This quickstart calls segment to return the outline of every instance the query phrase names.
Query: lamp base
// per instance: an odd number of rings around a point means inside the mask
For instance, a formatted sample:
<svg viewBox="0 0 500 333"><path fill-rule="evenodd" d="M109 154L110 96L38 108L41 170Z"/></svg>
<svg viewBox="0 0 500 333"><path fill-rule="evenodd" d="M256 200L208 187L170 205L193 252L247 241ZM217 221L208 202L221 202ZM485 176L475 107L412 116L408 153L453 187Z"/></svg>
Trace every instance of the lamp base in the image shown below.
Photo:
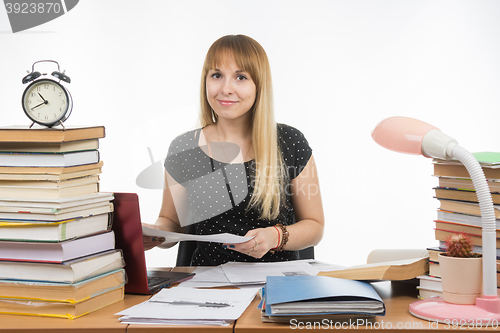
<svg viewBox="0 0 500 333"><path fill-rule="evenodd" d="M490 297L484 296L477 299L475 305L454 304L445 302L442 297L434 297L416 301L410 304L409 310L412 315L425 320L449 324L457 323L459 325L476 325L480 323L498 328L500 321L500 300L497 296Z"/></svg>

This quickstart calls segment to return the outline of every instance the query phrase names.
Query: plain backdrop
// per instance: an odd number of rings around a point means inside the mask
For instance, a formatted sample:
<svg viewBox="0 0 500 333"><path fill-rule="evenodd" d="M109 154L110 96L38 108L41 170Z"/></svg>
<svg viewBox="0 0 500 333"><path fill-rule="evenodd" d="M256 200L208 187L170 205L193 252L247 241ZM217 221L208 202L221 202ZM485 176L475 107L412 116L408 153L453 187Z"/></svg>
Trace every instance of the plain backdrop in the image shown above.
<svg viewBox="0 0 500 333"><path fill-rule="evenodd" d="M230 0L164 1L82 0L75 8L60 18L23 32L12 34L4 7L0 7L0 126L30 124L21 107L22 78L35 61L49 59L58 61L72 81L69 87L74 99L73 113L65 124L69 126L102 125L106 126L106 138L100 141L100 153L104 163L100 191L137 192L140 197L142 221L152 223L158 218L162 190L142 188L136 184L136 177L155 162L162 163L172 138L197 126L201 67L206 52L213 41L226 34L245 34L256 39L267 50L272 70L277 121L296 127L306 135L317 162L326 219L325 239L316 247L316 259L346 266L364 263L371 250L382 248L423 248L435 246L433 222L438 204L432 189L438 182L432 175L432 160L417 156L398 154L381 148L371 138L371 131L381 119L397 115L415 117L437 126L470 151L500 151L499 131L500 117L500 1L486 1L316 0ZM148 266L174 266L177 249L157 250L147 251Z"/></svg>

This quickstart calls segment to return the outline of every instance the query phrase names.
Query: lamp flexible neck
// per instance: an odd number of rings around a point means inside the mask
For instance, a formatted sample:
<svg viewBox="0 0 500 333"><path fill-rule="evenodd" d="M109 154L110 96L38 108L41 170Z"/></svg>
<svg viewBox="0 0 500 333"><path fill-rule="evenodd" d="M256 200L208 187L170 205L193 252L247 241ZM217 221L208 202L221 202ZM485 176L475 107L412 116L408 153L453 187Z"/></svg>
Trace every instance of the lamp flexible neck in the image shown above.
<svg viewBox="0 0 500 333"><path fill-rule="evenodd" d="M472 180L478 200L480 208L482 220L482 244L483 266L483 294L486 296L497 296L496 249L496 222L492 198L484 173L477 159L469 152L463 148L457 145L453 149L452 155L461 162L466 168Z"/></svg>

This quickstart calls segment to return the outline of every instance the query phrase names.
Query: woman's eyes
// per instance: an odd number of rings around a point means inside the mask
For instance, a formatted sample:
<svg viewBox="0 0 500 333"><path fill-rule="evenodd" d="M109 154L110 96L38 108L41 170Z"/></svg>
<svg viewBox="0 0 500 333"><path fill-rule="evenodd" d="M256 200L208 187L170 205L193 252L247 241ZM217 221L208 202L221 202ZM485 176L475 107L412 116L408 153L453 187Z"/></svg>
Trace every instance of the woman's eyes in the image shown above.
<svg viewBox="0 0 500 333"><path fill-rule="evenodd" d="M247 77L244 75L239 74L237 75L236 76L236 80L240 81L247 80ZM222 75L219 73L214 73L210 76L213 78L218 79L222 78Z"/></svg>

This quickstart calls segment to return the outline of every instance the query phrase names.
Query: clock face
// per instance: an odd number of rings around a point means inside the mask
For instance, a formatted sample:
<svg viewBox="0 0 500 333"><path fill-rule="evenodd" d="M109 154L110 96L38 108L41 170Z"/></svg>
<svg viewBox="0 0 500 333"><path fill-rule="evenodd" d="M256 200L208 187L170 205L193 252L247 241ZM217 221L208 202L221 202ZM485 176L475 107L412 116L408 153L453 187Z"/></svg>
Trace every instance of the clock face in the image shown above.
<svg viewBox="0 0 500 333"><path fill-rule="evenodd" d="M49 79L41 79L30 84L24 92L22 100L23 108L27 116L33 121L40 124L48 126L54 125L60 121L64 121L70 113L72 105L71 97L63 86L57 82Z"/></svg>

